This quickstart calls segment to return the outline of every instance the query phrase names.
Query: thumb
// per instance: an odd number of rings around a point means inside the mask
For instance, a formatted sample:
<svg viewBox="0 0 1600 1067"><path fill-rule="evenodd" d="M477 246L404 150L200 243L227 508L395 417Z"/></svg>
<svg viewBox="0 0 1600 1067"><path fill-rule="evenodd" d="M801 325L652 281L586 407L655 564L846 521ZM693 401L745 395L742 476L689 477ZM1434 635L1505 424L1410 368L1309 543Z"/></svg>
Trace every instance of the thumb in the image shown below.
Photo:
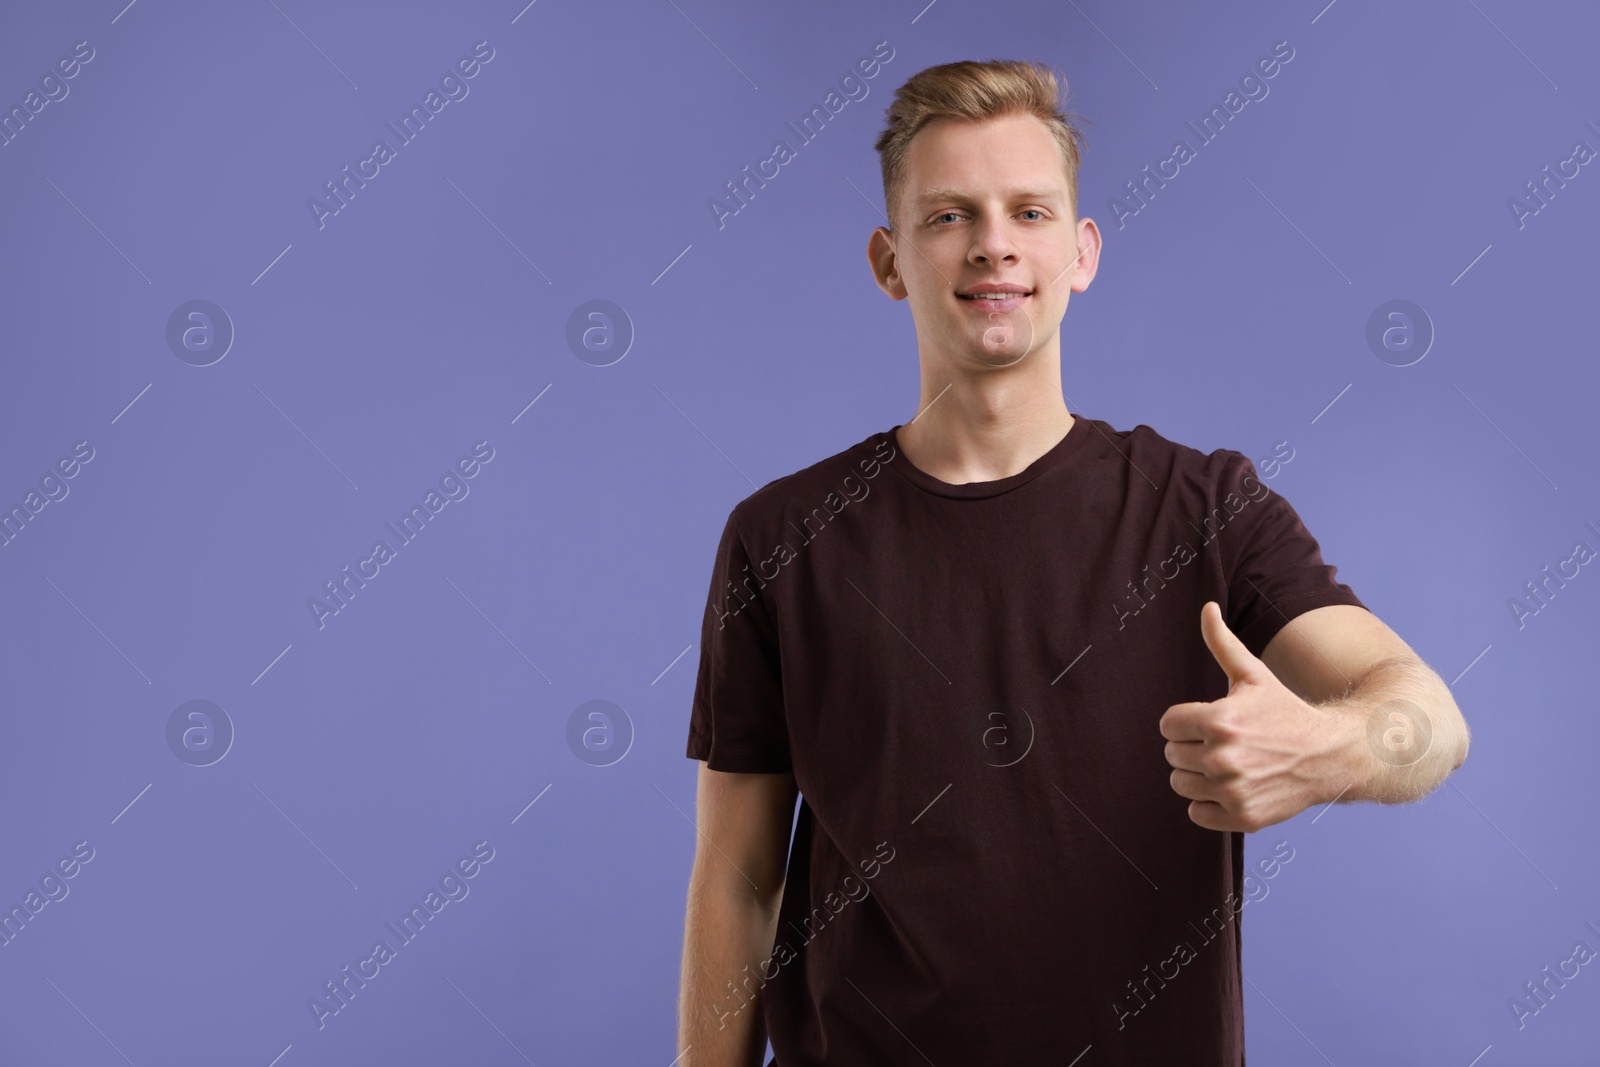
<svg viewBox="0 0 1600 1067"><path fill-rule="evenodd" d="M1228 627L1222 616L1221 610L1215 601L1208 601L1202 606L1201 619L1202 636L1216 661L1222 668L1229 679L1230 691L1239 684L1260 682L1267 668Z"/></svg>

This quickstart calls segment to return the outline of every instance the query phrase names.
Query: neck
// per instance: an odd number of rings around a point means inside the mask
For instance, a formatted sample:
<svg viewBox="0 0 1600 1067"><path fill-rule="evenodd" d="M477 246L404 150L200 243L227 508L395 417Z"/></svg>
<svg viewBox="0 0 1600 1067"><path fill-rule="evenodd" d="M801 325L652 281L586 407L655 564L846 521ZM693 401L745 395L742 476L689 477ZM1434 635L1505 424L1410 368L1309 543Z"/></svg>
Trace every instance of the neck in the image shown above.
<svg viewBox="0 0 1600 1067"><path fill-rule="evenodd" d="M918 412L896 432L902 449L913 465L936 478L952 484L1000 479L1020 472L1061 441L1075 421L1062 395L1059 355L1035 350L1013 367L967 369L940 362L924 361Z"/></svg>

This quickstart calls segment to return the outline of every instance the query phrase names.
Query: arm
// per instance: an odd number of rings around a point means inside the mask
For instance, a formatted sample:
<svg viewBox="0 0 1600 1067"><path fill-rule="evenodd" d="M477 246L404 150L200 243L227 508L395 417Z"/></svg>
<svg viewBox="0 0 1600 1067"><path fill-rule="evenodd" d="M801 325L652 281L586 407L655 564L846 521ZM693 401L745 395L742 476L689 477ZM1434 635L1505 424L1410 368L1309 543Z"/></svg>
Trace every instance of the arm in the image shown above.
<svg viewBox="0 0 1600 1067"><path fill-rule="evenodd" d="M1417 799L1438 786L1466 758L1470 733L1446 686L1399 637L1367 610L1353 605L1328 605L1301 613L1278 631L1257 659L1228 628L1215 602L1206 602L1201 615L1202 637L1230 681L1229 694L1212 702L1190 702L1169 707L1160 722L1174 792L1191 800L1189 815L1195 824L1214 830L1252 832L1283 821L1312 806L1336 801L1371 800L1393 804Z"/></svg>
<svg viewBox="0 0 1600 1067"><path fill-rule="evenodd" d="M1466 760L1471 733L1446 684L1400 637L1368 611L1349 605L1332 605L1302 613L1279 631L1263 652L1262 661L1295 694L1329 716L1341 741L1326 768L1326 800L1405 803L1427 795Z"/></svg>
<svg viewBox="0 0 1600 1067"><path fill-rule="evenodd" d="M767 1036L761 1010L761 969L770 956L782 895L797 786L791 773L735 773L712 770L702 761L698 771L696 815L698 837L688 892L680 991L678 1049L681 1067L759 1067Z"/></svg>

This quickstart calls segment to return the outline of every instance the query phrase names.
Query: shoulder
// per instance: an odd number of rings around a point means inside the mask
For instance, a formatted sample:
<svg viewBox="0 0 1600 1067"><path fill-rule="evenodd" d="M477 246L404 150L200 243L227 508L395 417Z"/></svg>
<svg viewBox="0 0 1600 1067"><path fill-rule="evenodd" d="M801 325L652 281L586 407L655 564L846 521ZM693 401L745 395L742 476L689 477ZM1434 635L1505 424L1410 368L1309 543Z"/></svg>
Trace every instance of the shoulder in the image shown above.
<svg viewBox="0 0 1600 1067"><path fill-rule="evenodd" d="M1138 423L1130 429L1117 429L1105 420L1089 418L1097 431L1098 449L1114 459L1117 453L1129 458L1145 458L1186 472L1205 469L1234 457L1243 458L1239 453L1226 449L1219 449L1208 453L1165 436L1147 423Z"/></svg>
<svg viewBox="0 0 1600 1067"><path fill-rule="evenodd" d="M868 484L880 475L886 465L899 457L891 435L885 431L875 433L806 467L769 481L737 503L730 514L731 521L742 529L760 528L769 529L780 525L797 510L803 512L827 506L827 499L857 499L869 491Z"/></svg>
<svg viewBox="0 0 1600 1067"><path fill-rule="evenodd" d="M1103 459L1127 463L1155 484L1178 492L1181 498L1193 500L1214 500L1231 491L1256 499L1263 491L1251 459L1237 450L1222 448L1205 451L1167 436L1143 422L1129 429L1119 431L1103 420L1091 420L1096 426L1098 443L1090 446L1097 448ZM1134 482L1144 481L1135 475Z"/></svg>
<svg viewBox="0 0 1600 1067"><path fill-rule="evenodd" d="M1233 457L1243 458L1241 454L1229 449L1218 449L1207 452L1164 435L1149 425L1140 423L1131 430L1122 432L1122 436L1129 446L1153 457L1158 456L1164 458L1175 467L1185 470L1204 470L1229 461Z"/></svg>

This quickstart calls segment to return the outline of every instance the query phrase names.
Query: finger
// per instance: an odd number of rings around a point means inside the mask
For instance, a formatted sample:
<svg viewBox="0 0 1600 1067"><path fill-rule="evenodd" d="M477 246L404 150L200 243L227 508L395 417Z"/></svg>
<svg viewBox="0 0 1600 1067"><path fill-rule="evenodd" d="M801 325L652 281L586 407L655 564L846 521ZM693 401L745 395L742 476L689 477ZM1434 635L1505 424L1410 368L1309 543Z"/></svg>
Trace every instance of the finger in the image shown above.
<svg viewBox="0 0 1600 1067"><path fill-rule="evenodd" d="M1262 673L1268 671L1265 666L1228 627L1215 601L1208 601L1202 606L1201 622L1202 636L1217 663L1222 667L1230 682L1230 690L1234 685L1260 681Z"/></svg>
<svg viewBox="0 0 1600 1067"><path fill-rule="evenodd" d="M1172 767L1206 775L1207 769L1203 762L1206 745L1203 741L1169 741L1165 744L1165 757Z"/></svg>
<svg viewBox="0 0 1600 1067"><path fill-rule="evenodd" d="M1168 740L1182 742L1207 740L1209 734L1205 727L1206 718L1212 713L1211 705L1203 702L1190 702L1171 706L1164 713L1158 723L1160 734Z"/></svg>
<svg viewBox="0 0 1600 1067"><path fill-rule="evenodd" d="M1214 801L1217 794L1215 785L1203 774L1183 769L1175 768L1168 777L1173 790L1179 795L1192 800L1207 801Z"/></svg>
<svg viewBox="0 0 1600 1067"><path fill-rule="evenodd" d="M1191 802L1188 809L1188 816L1196 825L1206 829L1226 832L1239 829L1233 818L1222 805L1207 801L1197 800Z"/></svg>

